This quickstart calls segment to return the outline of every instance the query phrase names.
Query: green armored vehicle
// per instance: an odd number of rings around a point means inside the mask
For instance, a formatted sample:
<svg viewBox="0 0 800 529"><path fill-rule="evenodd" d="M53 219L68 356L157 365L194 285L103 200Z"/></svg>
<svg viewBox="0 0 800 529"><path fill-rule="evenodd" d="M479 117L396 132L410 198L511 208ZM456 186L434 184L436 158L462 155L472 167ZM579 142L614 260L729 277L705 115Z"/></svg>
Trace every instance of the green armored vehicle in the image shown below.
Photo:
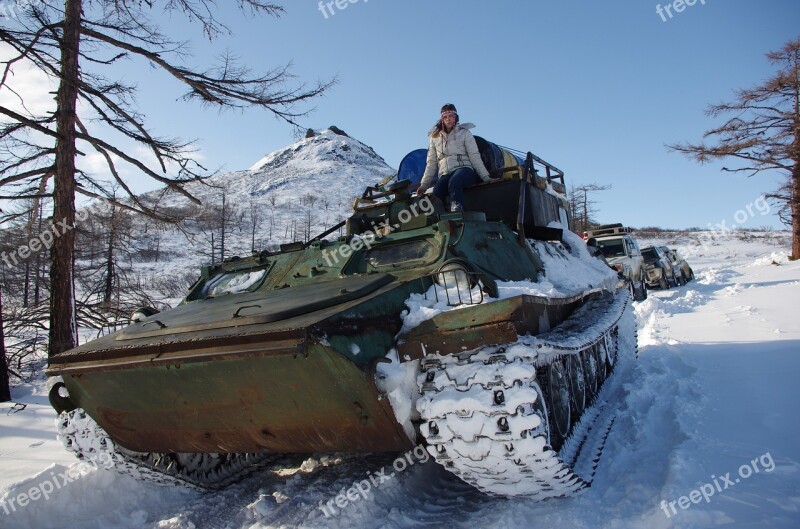
<svg viewBox="0 0 800 529"><path fill-rule="evenodd" d="M509 164L507 154L491 167L507 177L467 189L464 212L450 213L432 196L413 197L409 180L367 188L347 222L312 240L205 268L180 305L164 312L139 311L128 327L50 358L48 374L64 379L53 387L49 399L60 415L60 435L67 448L83 459L104 459L123 472L168 483L185 483L205 488L219 488L287 453L399 452L422 444L446 468L484 492L497 495L564 496L585 487L591 478L592 463L581 466L581 458L592 459L610 424L599 425L603 384L620 356L636 348L629 289L567 229L570 223L561 170L530 154ZM344 235L332 241L325 238L345 227Z"/></svg>

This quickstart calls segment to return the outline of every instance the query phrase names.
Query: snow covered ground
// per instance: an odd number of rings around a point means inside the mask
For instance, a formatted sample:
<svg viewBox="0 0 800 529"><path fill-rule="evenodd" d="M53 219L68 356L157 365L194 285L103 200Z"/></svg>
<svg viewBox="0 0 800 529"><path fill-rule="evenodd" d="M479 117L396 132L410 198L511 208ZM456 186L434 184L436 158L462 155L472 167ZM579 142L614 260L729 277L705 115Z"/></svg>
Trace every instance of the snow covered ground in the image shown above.
<svg viewBox="0 0 800 529"><path fill-rule="evenodd" d="M201 493L143 483L73 460L54 438L54 414L47 405L45 380L13 389L16 404L0 404L0 528L68 528L263 529L275 527L389 528L432 527L529 527L610 528L800 527L800 420L797 405L800 400L800 326L796 308L800 293L800 263L788 262L778 235L750 240L720 239L704 247L696 246L696 237L672 241L640 241L641 245L667 242L686 255L698 278L684 287L650 292L649 300L636 304L641 352L638 361L617 366L625 392L592 487L577 497L540 503L484 497L458 481L419 453L410 453L399 465L395 455L345 456L317 459L287 458L285 471L254 476L219 493ZM336 516L327 515L319 506L366 478L378 485L352 501Z"/></svg>

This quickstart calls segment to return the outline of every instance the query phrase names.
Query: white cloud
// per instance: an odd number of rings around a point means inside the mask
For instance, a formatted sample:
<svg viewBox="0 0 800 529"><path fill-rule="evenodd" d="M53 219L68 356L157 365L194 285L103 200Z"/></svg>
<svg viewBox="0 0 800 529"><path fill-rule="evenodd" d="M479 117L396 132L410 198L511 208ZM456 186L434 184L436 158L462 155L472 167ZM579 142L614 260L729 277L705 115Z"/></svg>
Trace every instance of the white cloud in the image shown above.
<svg viewBox="0 0 800 529"><path fill-rule="evenodd" d="M12 64L5 86L0 86L0 105L25 115L42 116L55 109L55 94L58 88L57 80L48 76L26 58ZM96 115L93 109L83 101L78 100L78 112L82 121L92 133L116 145L124 151L130 154L159 174L163 174L160 165L150 149L102 126L92 120ZM104 156L97 152L89 145L84 142L79 142L79 149L85 154L78 157L76 162L79 168L92 175L94 179L106 181L113 180ZM138 193L161 187L160 183L145 175L141 171L112 153L111 157L120 176ZM4 43L0 43L0 71L5 70L5 63L19 55L12 47ZM180 169L176 163L168 163L165 177L174 177ZM52 144L53 139L35 132L30 138L37 139L43 145ZM190 156L202 164L204 156L199 152L194 152Z"/></svg>
<svg viewBox="0 0 800 529"><path fill-rule="evenodd" d="M0 87L0 105L4 106L18 112L40 116L55 109L55 92L57 88L56 81L37 68L31 61L24 59L12 64L5 86ZM6 63L16 57L18 53L8 45L0 42L0 67L5 71ZM24 98L24 107L22 102L20 98Z"/></svg>

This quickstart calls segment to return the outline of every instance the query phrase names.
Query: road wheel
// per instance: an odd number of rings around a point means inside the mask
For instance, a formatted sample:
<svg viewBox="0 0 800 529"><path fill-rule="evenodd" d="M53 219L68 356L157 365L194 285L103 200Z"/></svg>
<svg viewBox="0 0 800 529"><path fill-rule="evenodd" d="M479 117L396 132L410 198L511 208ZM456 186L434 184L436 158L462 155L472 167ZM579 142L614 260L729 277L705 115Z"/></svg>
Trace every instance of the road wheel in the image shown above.
<svg viewBox="0 0 800 529"><path fill-rule="evenodd" d="M585 394L585 404L589 404L595 397L598 391L597 379L598 367L595 362L595 358L589 349L585 349L580 353L580 357L582 365L582 370L585 380L584 390Z"/></svg>
<svg viewBox="0 0 800 529"><path fill-rule="evenodd" d="M570 383L568 375L561 361L556 361L549 366L547 371L548 403L550 415L550 436L551 446L556 447L560 447L568 436L571 425L570 394Z"/></svg>
<svg viewBox="0 0 800 529"><path fill-rule="evenodd" d="M687 279L683 271L682 270L679 279L679 285L682 286L686 285L687 281Z"/></svg>
<svg viewBox="0 0 800 529"><path fill-rule="evenodd" d="M595 362L597 366L597 380L598 390L604 382L607 375L606 370L606 359L604 353L601 349L599 343L593 346L592 350L595 358Z"/></svg>
<svg viewBox="0 0 800 529"><path fill-rule="evenodd" d="M582 359L578 354L572 354L567 357L566 364L569 378L570 388L572 420L574 421L578 420L585 407L587 399L586 392L586 383Z"/></svg>

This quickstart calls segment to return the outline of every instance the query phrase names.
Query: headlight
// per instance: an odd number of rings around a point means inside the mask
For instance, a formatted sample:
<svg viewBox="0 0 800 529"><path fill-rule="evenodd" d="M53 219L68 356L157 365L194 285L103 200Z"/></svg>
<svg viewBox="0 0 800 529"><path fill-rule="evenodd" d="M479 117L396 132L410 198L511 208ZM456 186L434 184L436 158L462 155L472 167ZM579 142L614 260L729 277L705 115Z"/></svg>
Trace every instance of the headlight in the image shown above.
<svg viewBox="0 0 800 529"><path fill-rule="evenodd" d="M483 300L483 293L472 267L468 261L456 259L444 263L433 275L435 286L435 293L438 303L441 295L445 298L448 305L452 306L464 304L480 304ZM442 293L438 290L442 288Z"/></svg>
<svg viewBox="0 0 800 529"><path fill-rule="evenodd" d="M158 313L159 311L151 307L140 307L133 312L130 318L130 322L133 323L140 322L148 317Z"/></svg>
<svg viewBox="0 0 800 529"><path fill-rule="evenodd" d="M465 265L457 262L446 263L439 269L435 275L436 283L444 288L463 287L471 288L474 284L469 272Z"/></svg>

